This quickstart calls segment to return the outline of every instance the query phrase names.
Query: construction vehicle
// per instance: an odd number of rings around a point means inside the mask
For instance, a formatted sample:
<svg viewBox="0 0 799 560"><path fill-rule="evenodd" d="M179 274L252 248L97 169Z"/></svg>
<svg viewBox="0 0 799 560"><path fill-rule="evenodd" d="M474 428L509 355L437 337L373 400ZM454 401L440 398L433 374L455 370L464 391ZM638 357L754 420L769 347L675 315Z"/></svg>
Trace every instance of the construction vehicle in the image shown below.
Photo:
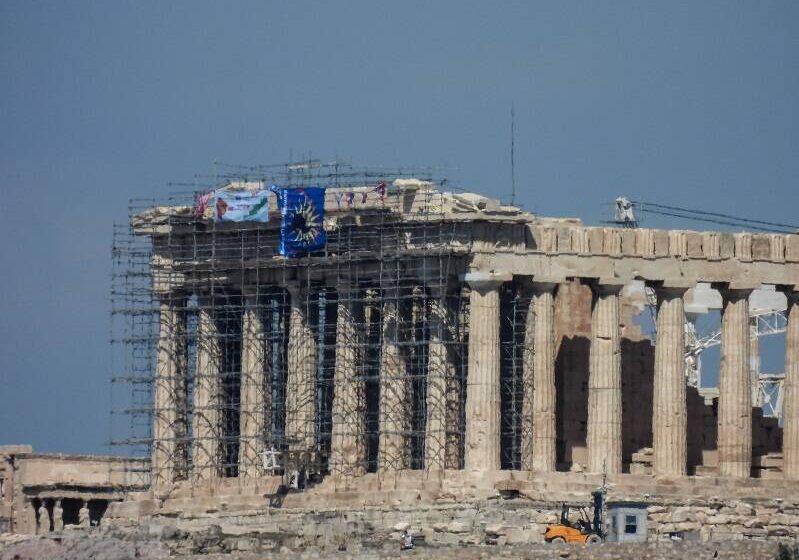
<svg viewBox="0 0 799 560"><path fill-rule="evenodd" d="M545 541L552 543L572 543L593 544L603 542L606 538L607 534L604 527L605 488L592 492L593 505L593 512L590 516L591 506L568 504L562 504L560 523L548 526L545 533ZM577 519L573 520L569 517L572 512L576 513Z"/></svg>

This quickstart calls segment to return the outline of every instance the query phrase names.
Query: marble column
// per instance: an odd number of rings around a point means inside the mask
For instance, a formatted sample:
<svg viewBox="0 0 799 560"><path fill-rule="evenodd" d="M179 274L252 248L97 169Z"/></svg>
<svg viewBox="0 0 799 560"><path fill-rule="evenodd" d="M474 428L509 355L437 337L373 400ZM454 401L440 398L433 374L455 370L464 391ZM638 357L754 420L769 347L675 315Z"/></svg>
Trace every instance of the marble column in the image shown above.
<svg viewBox="0 0 799 560"><path fill-rule="evenodd" d="M445 456L445 469L463 469L463 460L465 440L465 395L468 360L468 335L470 288L465 284L461 284L456 296L449 302L448 311L453 320L452 328L449 336L452 342L453 373L445 382L446 398L446 414L445 425L446 433Z"/></svg>
<svg viewBox="0 0 799 560"><path fill-rule="evenodd" d="M363 302L359 300L359 291L345 286L340 288L337 309L336 359L335 363L332 414L332 432L330 469L332 473L347 476L359 476L366 472L365 407L365 386L361 364L363 332Z"/></svg>
<svg viewBox="0 0 799 560"><path fill-rule="evenodd" d="M152 488L158 491L169 488L174 481L185 471L186 465L186 357L185 334L185 296L177 294L163 296L159 303L159 332L154 392L153 441L151 460Z"/></svg>
<svg viewBox="0 0 799 560"><path fill-rule="evenodd" d="M380 376L378 465L381 470L400 470L410 468L410 403L411 390L407 367L406 357L401 345L407 340L407 326L401 318L401 305L396 291L387 291L383 296L381 339Z"/></svg>
<svg viewBox="0 0 799 560"><path fill-rule="evenodd" d="M588 458L588 472L614 474L620 473L622 469L622 428L621 361L620 343L619 296L622 285L598 283L592 286L593 295L590 351L589 359L588 415L587 436Z"/></svg>
<svg viewBox="0 0 799 560"><path fill-rule="evenodd" d="M511 275L502 275L491 273L474 272L466 274L464 280L471 286L470 299L469 345L466 403L465 465L466 470L488 471L500 469L500 348L499 339L500 317L500 288L503 282L511 280Z"/></svg>
<svg viewBox="0 0 799 560"><path fill-rule="evenodd" d="M287 355L286 408L286 420L285 435L290 451L313 451L316 445L316 387L317 365L317 342L311 325L310 314L311 310L308 291L296 285L289 285L288 289L290 294L289 327Z"/></svg>
<svg viewBox="0 0 799 560"><path fill-rule="evenodd" d="M555 372L554 305L554 295L558 284L552 283L534 282L529 291L531 297L526 319L525 338L525 347L523 355L522 448L522 470L533 470L545 472L553 472L556 466L556 397Z"/></svg>
<svg viewBox="0 0 799 560"><path fill-rule="evenodd" d="M721 360L719 384L718 427L717 443L719 476L741 478L749 478L751 471L752 445L750 368L749 347L750 341L748 300L751 290L741 290L719 287L723 301L721 335Z"/></svg>
<svg viewBox="0 0 799 560"><path fill-rule="evenodd" d="M266 363L266 349L263 319L257 292L245 294L245 307L242 318L240 402L240 435L239 458L239 476L243 479L254 478L264 475L262 455L266 438L266 412L271 394L271 388L267 381L267 371L271 366Z"/></svg>
<svg viewBox="0 0 799 560"><path fill-rule="evenodd" d="M222 407L221 380L220 376L222 354L218 328L216 324L211 306L212 302L207 298L201 298L198 314L197 351L193 406L193 444L192 449L193 475L196 482L210 482L220 476L222 457L221 419Z"/></svg>
<svg viewBox="0 0 799 560"><path fill-rule="evenodd" d="M799 291L795 291L793 286L786 293L788 306L786 310L787 324L785 339L785 377L783 385L782 411L783 427L783 452L784 462L783 471L785 479L794 480L799 480Z"/></svg>
<svg viewBox="0 0 799 560"><path fill-rule="evenodd" d="M685 476L687 472L687 413L685 367L685 317L683 296L687 288L672 288L656 286L657 302L656 337L653 401L653 469L655 475L672 476Z"/></svg>
<svg viewBox="0 0 799 560"><path fill-rule="evenodd" d="M429 330L426 403L427 419L425 438L425 466L428 470L435 469L444 469L446 465L448 395L448 388L455 374L455 366L451 359L448 346L452 343L453 319L450 313L447 287L443 286L432 290L429 309Z"/></svg>

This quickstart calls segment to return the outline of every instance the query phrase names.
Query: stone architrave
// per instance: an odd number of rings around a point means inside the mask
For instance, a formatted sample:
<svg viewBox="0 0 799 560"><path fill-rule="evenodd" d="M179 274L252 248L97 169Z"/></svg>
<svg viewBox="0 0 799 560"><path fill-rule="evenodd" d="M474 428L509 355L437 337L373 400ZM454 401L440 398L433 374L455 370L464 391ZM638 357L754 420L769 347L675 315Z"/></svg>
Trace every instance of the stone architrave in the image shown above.
<svg viewBox="0 0 799 560"><path fill-rule="evenodd" d="M465 275L464 280L471 286L470 299L469 345L466 403L465 469L473 471L500 470L500 357L499 340L500 318L500 288L503 283L512 279L512 275L481 272L472 272Z"/></svg>
<svg viewBox="0 0 799 560"><path fill-rule="evenodd" d="M361 364L362 350L361 346L363 323L363 302L359 300L359 291L346 286L340 288L337 309L336 355L332 412L332 431L330 469L333 474L348 476L358 476L364 474L366 469L365 413L365 386Z"/></svg>
<svg viewBox="0 0 799 560"><path fill-rule="evenodd" d="M555 368L554 311L554 295L558 284L547 282L533 282L530 291L531 299L527 314L523 363L523 379L522 426L522 470L534 470L542 472L554 472L556 465L556 401Z"/></svg>
<svg viewBox="0 0 799 560"><path fill-rule="evenodd" d="M721 334L721 361L719 383L719 391L717 444L719 477L748 478L751 471L752 447L750 362L749 296L752 290L730 289L722 285L719 289L723 300Z"/></svg>
<svg viewBox="0 0 799 560"><path fill-rule="evenodd" d="M244 311L242 315L241 370L240 393L239 477L244 480L263 476L263 456L266 434L266 413L270 387L266 382L266 373L267 369L264 326L257 293L246 294Z"/></svg>
<svg viewBox="0 0 799 560"><path fill-rule="evenodd" d="M316 441L316 386L317 364L317 342L310 322L310 303L307 291L296 284L291 284L288 288L291 300L289 315L289 332L287 356L286 415L285 435L290 450L306 452L315 449Z"/></svg>
<svg viewBox="0 0 799 560"><path fill-rule="evenodd" d="M385 293L382 309L382 336L380 366L379 428L378 463L380 470L401 470L410 468L410 444L408 435L411 429L410 420L410 397L411 391L405 358L401 345L407 337L406 327L400 315L401 305L396 291Z"/></svg>
<svg viewBox="0 0 799 560"><path fill-rule="evenodd" d="M785 377L783 387L783 450L784 464L783 469L784 477L789 480L799 480L799 291L794 291L795 286L786 291L787 301L787 307L786 311L787 323L785 339Z"/></svg>
<svg viewBox="0 0 799 560"><path fill-rule="evenodd" d="M597 284L592 285L593 298L591 328L591 342L589 358L588 417L587 434L588 462L588 472L614 474L620 473L622 469L622 407L619 302L620 284L606 284L601 281Z"/></svg>
<svg viewBox="0 0 799 560"><path fill-rule="evenodd" d="M212 302L205 298L201 298L198 317L197 351L193 406L193 445L192 449L193 475L196 482L211 482L220 476L222 453L221 422L221 355L220 336L213 314Z"/></svg>
<svg viewBox="0 0 799 560"><path fill-rule="evenodd" d="M448 291L444 286L431 293L429 316L429 330L426 407L427 413L427 422L425 438L425 467L429 470L440 470L446 467L448 394L447 388L455 374L455 368L449 356L448 346L451 342L449 337L453 330L452 318L447 297Z"/></svg>
<svg viewBox="0 0 799 560"><path fill-rule="evenodd" d="M687 413L685 367L685 317L683 296L688 288L675 288L656 286L657 302L657 316L653 400L653 470L655 475L670 476L685 476L687 472Z"/></svg>
<svg viewBox="0 0 799 560"><path fill-rule="evenodd" d="M159 308L159 332L154 392L153 433L153 442L151 460L152 487L157 491L169 488L186 467L185 440L187 431L186 420L186 357L185 334L185 296L173 294L161 298Z"/></svg>

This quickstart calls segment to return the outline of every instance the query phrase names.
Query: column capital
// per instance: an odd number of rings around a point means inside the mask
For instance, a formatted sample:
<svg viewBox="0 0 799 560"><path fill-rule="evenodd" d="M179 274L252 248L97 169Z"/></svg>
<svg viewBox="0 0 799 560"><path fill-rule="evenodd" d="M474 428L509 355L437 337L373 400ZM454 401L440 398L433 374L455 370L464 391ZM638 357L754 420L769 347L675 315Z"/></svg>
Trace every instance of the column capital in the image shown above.
<svg viewBox="0 0 799 560"><path fill-rule="evenodd" d="M656 290L660 289L673 290L681 290L684 292L695 287L698 283L692 280L680 279L644 279L644 284L648 287Z"/></svg>
<svg viewBox="0 0 799 560"><path fill-rule="evenodd" d="M540 296L544 294L554 294L560 284L557 282L548 282L540 281L530 277L525 277L522 282L520 282L519 287L521 294L527 297L533 297Z"/></svg>
<svg viewBox="0 0 799 560"><path fill-rule="evenodd" d="M722 297L728 297L732 299L740 299L748 296L756 289L760 286L760 283L751 283L736 281L732 282L712 282L711 287L719 291L722 295Z"/></svg>
<svg viewBox="0 0 799 560"><path fill-rule="evenodd" d="M618 295L627 284L626 280L619 278L580 278L581 283L589 286L595 295Z"/></svg>
<svg viewBox="0 0 799 560"><path fill-rule="evenodd" d="M531 283L530 282L529 288L533 293L537 295L545 293L550 293L555 292L561 282L539 280L534 277Z"/></svg>
<svg viewBox="0 0 799 560"><path fill-rule="evenodd" d="M792 301L799 301L799 284L794 285L790 284L786 285L776 285L776 290L782 292L787 297L789 302Z"/></svg>
<svg viewBox="0 0 799 560"><path fill-rule="evenodd" d="M486 291L497 288L502 284L513 280L513 274L509 272L481 271L469 272L463 275L463 281L467 283L473 289L480 291Z"/></svg>
<svg viewBox="0 0 799 560"><path fill-rule="evenodd" d="M674 283L663 281L646 281L645 283L646 287L653 289L658 297L666 297L670 299L677 297L683 297L687 291L693 287L685 284Z"/></svg>

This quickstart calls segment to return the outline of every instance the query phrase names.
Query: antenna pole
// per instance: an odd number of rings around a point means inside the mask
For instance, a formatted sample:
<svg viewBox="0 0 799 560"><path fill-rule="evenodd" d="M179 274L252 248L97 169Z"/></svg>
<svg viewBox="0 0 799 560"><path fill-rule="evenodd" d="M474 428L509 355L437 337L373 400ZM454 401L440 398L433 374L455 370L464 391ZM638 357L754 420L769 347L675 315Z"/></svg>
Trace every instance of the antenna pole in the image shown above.
<svg viewBox="0 0 799 560"><path fill-rule="evenodd" d="M515 168L515 109L514 104L512 101L511 110L511 147L510 151L511 173L511 197L510 201L511 205L515 204L516 185Z"/></svg>

